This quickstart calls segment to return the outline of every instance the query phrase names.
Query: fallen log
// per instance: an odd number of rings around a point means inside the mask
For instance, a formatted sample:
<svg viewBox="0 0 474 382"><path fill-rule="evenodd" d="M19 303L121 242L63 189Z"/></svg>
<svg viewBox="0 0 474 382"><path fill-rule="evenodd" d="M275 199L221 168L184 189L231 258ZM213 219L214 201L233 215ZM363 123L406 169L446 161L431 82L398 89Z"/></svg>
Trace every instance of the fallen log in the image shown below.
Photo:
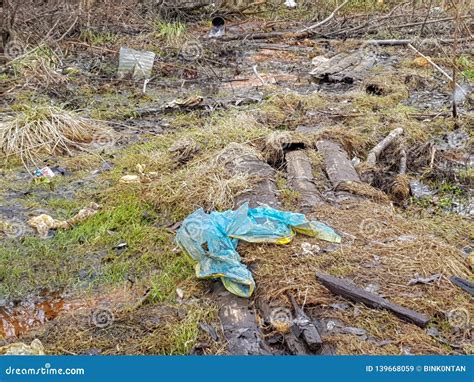
<svg viewBox="0 0 474 382"><path fill-rule="evenodd" d="M219 283L214 294L219 305L219 317L222 324L223 331L228 343L227 348L230 353L235 355L270 354L266 346L256 320L255 310L252 306L250 300L239 297L224 290L223 286ZM225 168L232 174L247 174L259 178L253 188L235 198L236 206L248 201L252 208L262 203L276 207L280 205L277 196L277 189L275 181L275 170L269 165L249 146L235 143L231 143L222 151L217 160L220 163L224 164Z"/></svg>
<svg viewBox="0 0 474 382"><path fill-rule="evenodd" d="M314 182L311 163L304 150L297 150L289 152L285 155L287 166L288 182L290 187L300 194L300 203L303 208L308 208L318 204L322 203L322 200Z"/></svg>
<svg viewBox="0 0 474 382"><path fill-rule="evenodd" d="M377 309L385 309L390 311L402 320L412 323L423 328L429 323L430 319L428 316L411 310L390 302L382 297L375 295L353 285L345 280L321 273L317 273L316 278L333 293L358 303L362 303L369 307Z"/></svg>
<svg viewBox="0 0 474 382"><path fill-rule="evenodd" d="M340 183L349 182L361 182L360 178L353 165L349 159L346 152L342 148L340 145L334 142L326 140L321 140L316 143L317 150L321 153L324 159L327 175L332 184L336 188Z"/></svg>
<svg viewBox="0 0 474 382"><path fill-rule="evenodd" d="M223 163L227 170L232 174L242 174L257 177L258 179L253 188L239 195L235 198L237 206L245 202L249 202L250 207L255 207L262 203L277 208L280 204L277 197L278 192L275 179L276 171L261 158L258 155L251 147L235 143L230 143L219 156L218 162Z"/></svg>
<svg viewBox="0 0 474 382"><path fill-rule="evenodd" d="M213 293L219 308L218 313L224 335L227 341L227 349L230 354L237 355L255 355L268 354L263 343L260 330L257 324L254 310L251 306L250 300L239 297L225 290L221 283L215 282Z"/></svg>

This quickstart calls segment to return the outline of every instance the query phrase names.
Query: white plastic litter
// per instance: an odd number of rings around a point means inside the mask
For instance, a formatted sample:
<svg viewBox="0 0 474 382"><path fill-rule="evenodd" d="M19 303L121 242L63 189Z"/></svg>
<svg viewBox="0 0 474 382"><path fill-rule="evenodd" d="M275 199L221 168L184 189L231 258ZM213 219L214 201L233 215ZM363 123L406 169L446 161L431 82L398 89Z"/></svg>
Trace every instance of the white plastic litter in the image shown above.
<svg viewBox="0 0 474 382"><path fill-rule="evenodd" d="M119 62L118 75L119 78L123 78L128 74L132 75L134 79L139 80L144 79L148 79L151 77L155 56L155 52L145 51L139 51L132 49L122 47L120 50Z"/></svg>

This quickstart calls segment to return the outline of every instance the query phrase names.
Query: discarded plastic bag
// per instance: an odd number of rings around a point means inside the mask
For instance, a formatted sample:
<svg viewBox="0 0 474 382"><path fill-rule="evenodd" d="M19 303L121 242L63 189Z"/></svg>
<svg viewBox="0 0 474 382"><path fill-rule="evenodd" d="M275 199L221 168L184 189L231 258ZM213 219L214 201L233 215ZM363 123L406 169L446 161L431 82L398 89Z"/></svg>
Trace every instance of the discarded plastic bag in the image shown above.
<svg viewBox="0 0 474 382"><path fill-rule="evenodd" d="M241 258L237 251L238 239L257 243L262 242L280 244L288 244L297 232L331 242L339 243L342 239L333 229L323 223L316 221L309 221L303 214L277 210L267 206L251 208L245 203L235 211L215 212L207 213L202 209L197 210L186 218L177 232L176 242L196 263L196 276L203 279L214 278L220 278L227 290L236 295L243 297L250 297L255 289L255 284L252 275L245 265L241 263Z"/></svg>
<svg viewBox="0 0 474 382"><path fill-rule="evenodd" d="M155 52L143 51L139 51L129 48L121 47L120 52L118 74L119 78L123 78L127 74L131 74L135 80L145 79L149 79L151 77L155 56Z"/></svg>
<svg viewBox="0 0 474 382"><path fill-rule="evenodd" d="M45 351L43 345L39 339L34 339L30 345L23 343L19 342L6 345L0 347L0 355L45 355Z"/></svg>
<svg viewBox="0 0 474 382"><path fill-rule="evenodd" d="M28 224L32 227L42 236L46 237L50 229L68 229L72 227L76 224L96 214L101 208L98 204L94 203L90 203L88 207L82 209L75 215L70 219L64 221L55 219L50 216L46 214L42 214L38 216L33 217L28 220Z"/></svg>

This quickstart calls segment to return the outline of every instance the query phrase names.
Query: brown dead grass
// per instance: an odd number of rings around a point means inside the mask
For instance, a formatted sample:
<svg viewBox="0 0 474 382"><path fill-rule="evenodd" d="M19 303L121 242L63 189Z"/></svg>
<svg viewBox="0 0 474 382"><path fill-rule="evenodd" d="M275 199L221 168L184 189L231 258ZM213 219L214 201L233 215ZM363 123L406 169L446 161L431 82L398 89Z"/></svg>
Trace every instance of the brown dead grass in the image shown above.
<svg viewBox="0 0 474 382"><path fill-rule="evenodd" d="M324 249L329 244L300 235L288 246L264 246L242 245L239 250L247 264L251 264L257 285L257 297L269 301L278 301L281 306L292 309L286 293L292 293L299 303L309 308L316 306L322 309L319 318L329 318L341 320L346 326L366 328L369 336L379 340L391 340L391 345L382 348L373 343L361 340L351 335L328 336L328 341L335 341L339 354L401 354L408 349L415 354L449 354L455 350L429 336L425 330L404 322L388 312L374 310L357 303L357 315L352 308L341 312L328 306L345 300L332 294L315 280L316 270L351 279L363 289L370 284L379 284L379 292L391 301L433 317L432 325L436 326L445 340L458 345L469 353L469 338L449 325L447 315L452 309L464 309L474 315L473 298L450 283L449 277L453 275L473 279L472 271L458 249L464 237L473 237L472 229L467 224L453 227L457 233L456 238L444 236L434 230L433 221L407 218L397 214L391 206L385 206L368 201L347 203L339 207L327 206L314 212L315 216L344 234L342 244L333 252L301 256L301 246L304 241L317 244ZM418 274L424 278L438 273L444 275L439 283L408 286L408 282ZM449 218L443 223L447 226L459 223L455 220L451 224Z"/></svg>

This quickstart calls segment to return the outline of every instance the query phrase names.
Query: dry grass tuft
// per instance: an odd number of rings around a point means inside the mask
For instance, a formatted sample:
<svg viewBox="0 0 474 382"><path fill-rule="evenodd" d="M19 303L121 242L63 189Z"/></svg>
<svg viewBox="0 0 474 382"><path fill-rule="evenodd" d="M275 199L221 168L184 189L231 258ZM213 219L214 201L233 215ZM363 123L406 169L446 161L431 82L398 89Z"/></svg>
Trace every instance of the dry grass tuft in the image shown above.
<svg viewBox="0 0 474 382"><path fill-rule="evenodd" d="M391 187L390 193L394 196L396 200L402 201L406 199L410 196L410 190L409 179L406 175L400 174L395 177L395 178Z"/></svg>
<svg viewBox="0 0 474 382"><path fill-rule="evenodd" d="M348 182L343 182L339 184L336 188L337 191L346 191L356 195L362 196L378 202L389 203L390 201L389 197L382 191L368 184L359 182L346 181Z"/></svg>
<svg viewBox="0 0 474 382"><path fill-rule="evenodd" d="M43 152L50 154L58 153L71 155L73 148L82 148L84 144L91 143L95 138L112 134L100 123L80 116L73 112L51 106L23 106L20 111L0 122L0 148L7 158L11 156L19 156L25 165L29 162L35 163L35 159Z"/></svg>
<svg viewBox="0 0 474 382"><path fill-rule="evenodd" d="M223 163L218 160L218 155L206 160L191 164L171 173L164 174L149 186L146 196L161 212L175 220L183 219L188 214L201 207L209 211L230 209L234 204L234 198L250 188L254 177L244 174L231 175Z"/></svg>
<svg viewBox="0 0 474 382"><path fill-rule="evenodd" d="M37 91L40 89L47 89L50 91L56 92L55 88L64 88L64 85L67 81L67 77L59 73L57 69L60 59L58 55L51 49L43 45L40 45L24 54L14 59L10 63L16 78L20 80L23 89L28 88Z"/></svg>

